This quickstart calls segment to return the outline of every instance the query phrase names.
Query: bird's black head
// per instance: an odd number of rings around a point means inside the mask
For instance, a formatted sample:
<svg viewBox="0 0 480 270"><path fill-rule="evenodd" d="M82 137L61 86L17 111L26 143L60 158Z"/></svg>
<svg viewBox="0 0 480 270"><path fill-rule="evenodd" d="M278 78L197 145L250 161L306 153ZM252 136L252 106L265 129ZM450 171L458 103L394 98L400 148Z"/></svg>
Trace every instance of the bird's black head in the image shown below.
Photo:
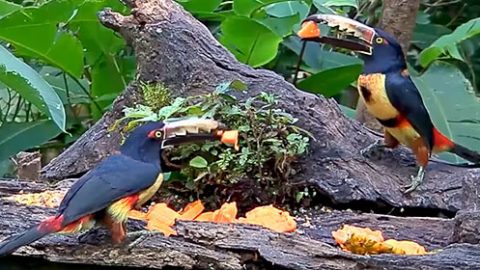
<svg viewBox="0 0 480 270"><path fill-rule="evenodd" d="M364 61L364 73L368 74L373 73L386 73L400 71L406 69L406 64L404 55L402 49L400 45L394 37L390 34L380 29L375 28L375 33L374 38L372 44L372 54L360 54L360 56Z"/></svg>
<svg viewBox="0 0 480 270"><path fill-rule="evenodd" d="M222 140L225 128L223 124L214 120L193 118L189 119L172 121L147 122L135 128L127 137L120 149L121 153L141 161L148 162L160 165L161 150L164 148L186 143L209 140Z"/></svg>
<svg viewBox="0 0 480 270"><path fill-rule="evenodd" d="M352 50L360 53L360 57L364 60L364 69L363 73L367 74L374 73L386 73L400 71L406 68L405 58L400 45L392 35L381 29L371 27L354 20L344 17L336 15L317 14L309 16L305 19L301 29L297 34L304 40L308 40L325 43L335 46ZM339 29L345 35L341 38L334 38L326 36L321 36L317 23L322 23Z"/></svg>

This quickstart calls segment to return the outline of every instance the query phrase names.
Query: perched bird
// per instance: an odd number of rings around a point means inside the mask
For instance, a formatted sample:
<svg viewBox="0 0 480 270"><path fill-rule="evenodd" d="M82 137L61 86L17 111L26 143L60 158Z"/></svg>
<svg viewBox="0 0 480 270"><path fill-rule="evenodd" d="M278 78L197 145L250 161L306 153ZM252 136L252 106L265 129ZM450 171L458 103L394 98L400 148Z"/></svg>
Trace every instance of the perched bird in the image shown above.
<svg viewBox="0 0 480 270"><path fill-rule="evenodd" d="M432 152L436 153L447 151L455 154L475 164L480 164L480 154L465 147L455 143L436 129L424 104L419 91L409 76L405 59L401 46L393 36L380 29L370 27L359 22L342 16L317 14L306 17L298 34L303 40L320 42L352 50L360 53L360 57L365 61L363 71L359 77L357 86L359 94L370 114L374 116L384 127L384 147L394 148L400 143L410 148L415 155L419 168L417 175L412 177L410 184L406 186L405 194L417 189L425 177L425 170ZM323 23L337 28L347 35L342 38L335 38L321 35L318 23ZM361 153L367 152L378 145L371 145Z"/></svg>
<svg viewBox="0 0 480 270"><path fill-rule="evenodd" d="M155 194L162 184L163 178L161 166L161 150L166 147L196 141L221 139L223 125L213 120L189 119L171 122L149 122L134 129L121 147L119 153L106 158L90 171L77 180L66 193L55 215L42 221L36 226L24 232L12 237L0 244L0 256L10 254L20 247L31 243L51 233L74 233L89 230L97 224L102 224L110 230L113 242L118 243L122 242L126 236L126 223L128 212L132 209L140 206L146 202Z"/></svg>

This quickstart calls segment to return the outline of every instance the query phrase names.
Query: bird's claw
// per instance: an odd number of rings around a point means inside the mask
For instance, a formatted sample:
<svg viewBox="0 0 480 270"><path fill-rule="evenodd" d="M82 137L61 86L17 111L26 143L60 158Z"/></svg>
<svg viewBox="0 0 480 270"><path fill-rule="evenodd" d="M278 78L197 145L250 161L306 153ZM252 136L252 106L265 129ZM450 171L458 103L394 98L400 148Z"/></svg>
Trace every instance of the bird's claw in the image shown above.
<svg viewBox="0 0 480 270"><path fill-rule="evenodd" d="M425 174L425 169L424 167L420 167L416 176L410 176L411 180L411 183L402 187L405 189L403 193L406 194L410 193L415 190L420 186L423 181Z"/></svg>
<svg viewBox="0 0 480 270"><path fill-rule="evenodd" d="M420 185L422 181L417 177L413 176L410 176L411 182L412 183L403 186L403 189L406 189L402 192L405 194L407 194L413 192Z"/></svg>

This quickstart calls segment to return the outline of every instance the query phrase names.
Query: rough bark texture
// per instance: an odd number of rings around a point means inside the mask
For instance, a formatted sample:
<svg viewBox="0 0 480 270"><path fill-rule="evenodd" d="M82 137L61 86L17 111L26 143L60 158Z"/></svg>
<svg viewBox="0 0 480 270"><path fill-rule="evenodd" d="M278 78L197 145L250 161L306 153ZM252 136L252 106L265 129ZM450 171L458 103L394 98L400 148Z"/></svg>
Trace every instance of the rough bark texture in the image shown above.
<svg viewBox="0 0 480 270"><path fill-rule="evenodd" d="M480 269L480 248L479 243L480 212L468 212L457 215L454 219L399 217L336 211L330 213L317 211L302 214L298 219L299 230L294 234L279 234L251 225L218 224L194 222L181 222L176 224L177 236L166 238L160 235L152 235L133 247L128 247L129 242L119 246L112 246L105 232L101 229L78 240L76 236L66 235L50 235L26 247L22 247L14 254L20 256L33 256L56 262L151 268L178 267L185 269L266 269L374 269L433 269ZM414 239L433 253L425 256L402 256L388 255L360 256L340 251L334 244L330 232L339 228L344 224L350 224L383 230L385 238ZM0 197L0 241L11 235L28 228L50 215L54 214L54 210L42 208L19 205ZM2 188L2 197L20 192L18 186L28 192L45 189L46 185L27 182L0 181ZM129 226L130 231L139 230L142 224L131 222ZM73 181L61 181L60 186L68 187ZM0 258L0 266L5 259ZM127 241L136 239L131 237Z"/></svg>
<svg viewBox="0 0 480 270"><path fill-rule="evenodd" d="M407 52L409 47L416 21L416 15L419 9L420 4L420 0L384 0L382 15L381 19L379 23L379 27L394 35L402 46L404 52Z"/></svg>
<svg viewBox="0 0 480 270"><path fill-rule="evenodd" d="M420 0L384 0L381 19L378 25L381 28L392 34L399 42L402 47L405 54L408 50L413 33L416 21L416 15L419 9L420 4ZM356 119L372 129L379 131L383 130L381 124L372 116L368 112L363 102L360 99L357 104L357 110Z"/></svg>

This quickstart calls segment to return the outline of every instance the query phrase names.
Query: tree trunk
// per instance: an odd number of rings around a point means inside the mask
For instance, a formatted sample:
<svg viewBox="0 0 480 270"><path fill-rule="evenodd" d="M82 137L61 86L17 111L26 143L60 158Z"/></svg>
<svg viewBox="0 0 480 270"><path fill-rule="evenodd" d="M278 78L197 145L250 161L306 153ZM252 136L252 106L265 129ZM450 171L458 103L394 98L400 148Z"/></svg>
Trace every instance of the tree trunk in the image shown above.
<svg viewBox="0 0 480 270"><path fill-rule="evenodd" d="M416 15L419 9L420 4L420 0L384 0L382 14L378 27L381 28L390 33L398 40L405 54L407 53L413 33L416 22ZM356 119L364 124L368 127L377 131L380 131L384 129L379 122L372 116L368 112L363 102L359 98L357 105Z"/></svg>

